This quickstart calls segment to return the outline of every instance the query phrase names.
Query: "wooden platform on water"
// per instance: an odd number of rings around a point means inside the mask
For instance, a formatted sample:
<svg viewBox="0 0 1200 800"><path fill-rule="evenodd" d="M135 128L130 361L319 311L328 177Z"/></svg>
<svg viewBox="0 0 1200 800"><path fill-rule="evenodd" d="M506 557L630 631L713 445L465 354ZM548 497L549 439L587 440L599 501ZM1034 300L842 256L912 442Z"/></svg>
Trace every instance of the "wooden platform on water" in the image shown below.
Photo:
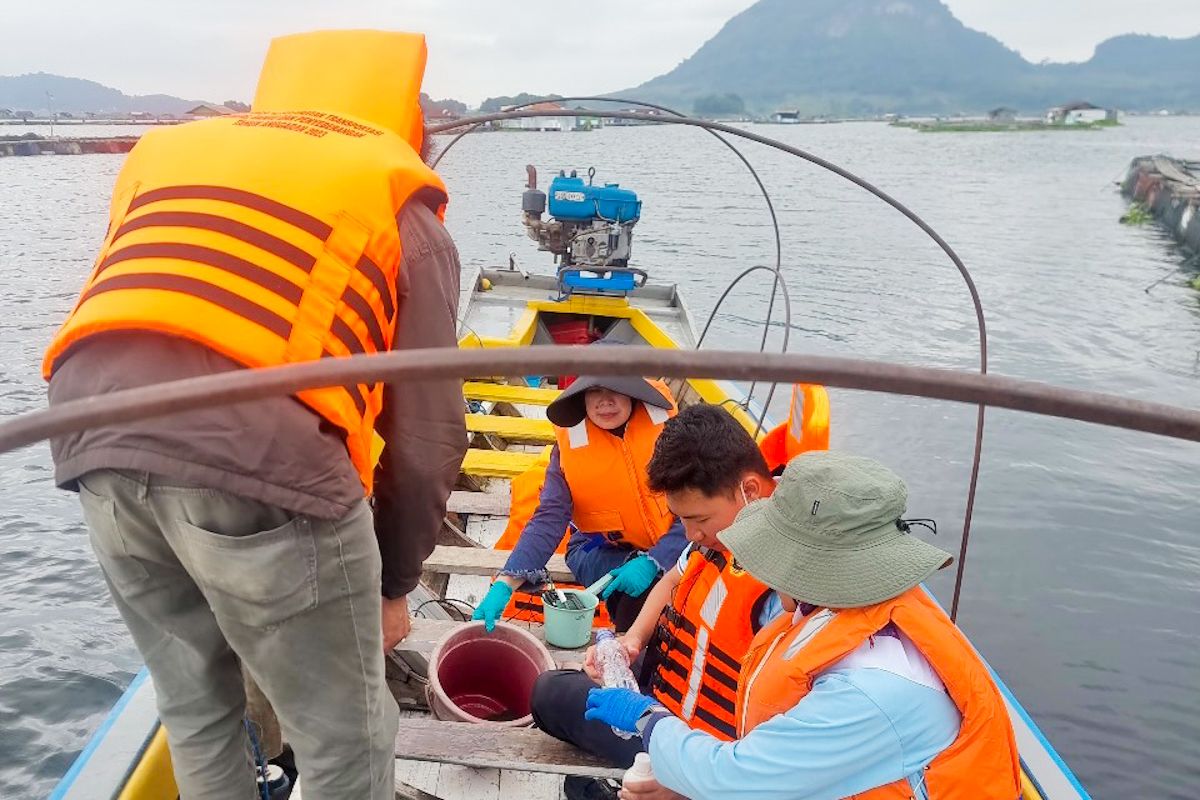
<svg viewBox="0 0 1200 800"><path fill-rule="evenodd" d="M1123 195L1142 205L1184 245L1195 254L1200 254L1200 161L1191 161L1159 155L1134 158L1121 185Z"/></svg>
<svg viewBox="0 0 1200 800"><path fill-rule="evenodd" d="M128 153L138 141L138 136L121 137L69 138L58 137L50 138L0 138L0 157L52 155L119 154Z"/></svg>

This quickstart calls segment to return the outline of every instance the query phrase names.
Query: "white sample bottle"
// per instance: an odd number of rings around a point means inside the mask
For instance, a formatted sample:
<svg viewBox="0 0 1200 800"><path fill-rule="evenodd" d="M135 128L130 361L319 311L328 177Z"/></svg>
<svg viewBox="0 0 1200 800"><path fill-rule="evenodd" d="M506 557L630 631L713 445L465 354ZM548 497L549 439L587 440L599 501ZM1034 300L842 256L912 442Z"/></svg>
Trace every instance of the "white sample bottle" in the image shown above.
<svg viewBox="0 0 1200 800"><path fill-rule="evenodd" d="M649 754L641 752L635 755L634 763L624 774L622 781L622 788L636 787L655 781Z"/></svg>

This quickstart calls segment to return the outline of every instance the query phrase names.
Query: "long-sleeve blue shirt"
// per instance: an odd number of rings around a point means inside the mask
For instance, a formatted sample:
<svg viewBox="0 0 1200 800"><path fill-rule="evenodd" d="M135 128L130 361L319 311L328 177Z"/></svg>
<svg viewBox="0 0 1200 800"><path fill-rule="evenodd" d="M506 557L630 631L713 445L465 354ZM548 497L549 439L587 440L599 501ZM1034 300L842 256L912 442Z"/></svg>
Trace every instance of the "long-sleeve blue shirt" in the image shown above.
<svg viewBox="0 0 1200 800"><path fill-rule="evenodd" d="M793 708L760 724L743 738L728 743L689 728L683 721L666 714L654 718L643 736L655 776L661 784L694 800L716 800L734 796L746 800L834 800L907 778L917 800L927 799L923 778L924 767L957 737L962 718L946 692L879 668L835 668L817 677L810 692Z"/></svg>
<svg viewBox="0 0 1200 800"><path fill-rule="evenodd" d="M556 549L572 519L573 507L571 491L561 467L558 446L554 445L552 450L537 508L522 533L500 574L524 577L533 582L542 582L545 578L544 568ZM646 552L664 571L673 567L687 543L682 524L677 517L668 531ZM597 536L601 547L611 546Z"/></svg>

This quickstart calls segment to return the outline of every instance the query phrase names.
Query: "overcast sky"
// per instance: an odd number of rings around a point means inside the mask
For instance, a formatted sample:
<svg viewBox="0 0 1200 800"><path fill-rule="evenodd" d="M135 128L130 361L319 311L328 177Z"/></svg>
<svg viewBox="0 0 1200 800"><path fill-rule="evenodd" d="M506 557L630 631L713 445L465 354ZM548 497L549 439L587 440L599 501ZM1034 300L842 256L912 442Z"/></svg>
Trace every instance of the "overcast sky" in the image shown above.
<svg viewBox="0 0 1200 800"><path fill-rule="evenodd" d="M51 4L0 0L0 76L42 71L92 79L131 94L164 93L204 100L250 99L268 39L279 34L325 27L374 27L422 31L428 35L431 56L424 86L434 98L453 97L475 105L485 97L519 92L598 93L625 89L671 69L717 32L727 19L753 4L754 0L609 0L585 3L575 0L63 0ZM1097 43L1119 33L1133 32L1182 37L1200 34L1200 3L1195 0L945 0L950 9L968 26L988 33L1032 61L1079 61L1088 59Z"/></svg>

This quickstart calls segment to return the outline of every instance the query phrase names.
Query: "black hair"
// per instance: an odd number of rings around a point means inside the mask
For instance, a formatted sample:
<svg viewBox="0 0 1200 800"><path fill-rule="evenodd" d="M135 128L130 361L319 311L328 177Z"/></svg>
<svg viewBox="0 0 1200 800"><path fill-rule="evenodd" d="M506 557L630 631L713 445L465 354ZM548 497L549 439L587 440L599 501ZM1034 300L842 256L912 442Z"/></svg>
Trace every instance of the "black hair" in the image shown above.
<svg viewBox="0 0 1200 800"><path fill-rule="evenodd" d="M648 484L651 491L663 493L694 488L709 497L733 491L748 471L770 480L771 472L753 437L732 415L721 406L701 404L688 407L666 423L657 441L648 468Z"/></svg>

